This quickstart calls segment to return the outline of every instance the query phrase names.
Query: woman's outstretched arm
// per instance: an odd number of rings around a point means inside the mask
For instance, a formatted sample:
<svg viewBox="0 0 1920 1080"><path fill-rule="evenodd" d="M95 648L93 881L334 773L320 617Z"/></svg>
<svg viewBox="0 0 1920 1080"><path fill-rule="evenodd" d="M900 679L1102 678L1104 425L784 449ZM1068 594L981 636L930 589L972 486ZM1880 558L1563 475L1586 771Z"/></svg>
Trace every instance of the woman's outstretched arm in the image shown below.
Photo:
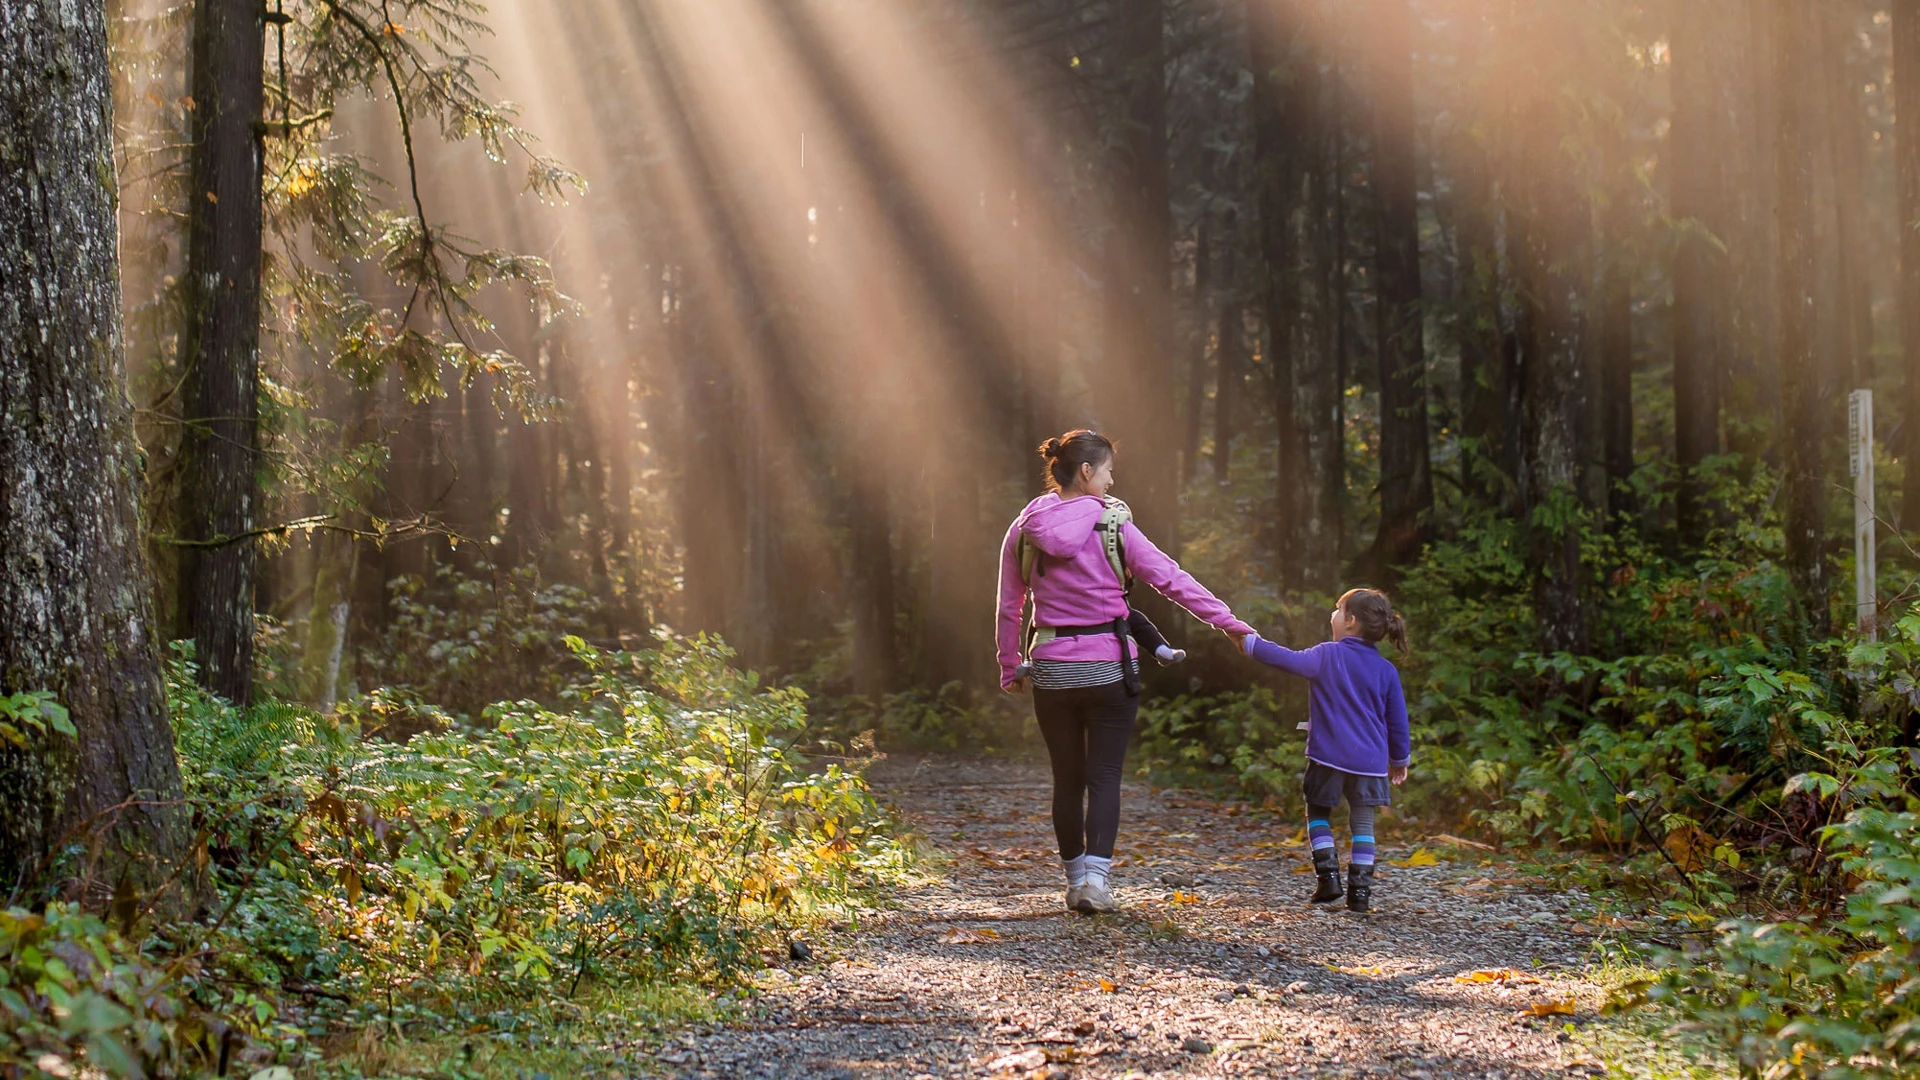
<svg viewBox="0 0 1920 1080"><path fill-rule="evenodd" d="M1202 621L1231 634L1252 634L1253 628L1233 615L1229 608L1155 545L1130 521L1122 528L1127 565L1137 577Z"/></svg>

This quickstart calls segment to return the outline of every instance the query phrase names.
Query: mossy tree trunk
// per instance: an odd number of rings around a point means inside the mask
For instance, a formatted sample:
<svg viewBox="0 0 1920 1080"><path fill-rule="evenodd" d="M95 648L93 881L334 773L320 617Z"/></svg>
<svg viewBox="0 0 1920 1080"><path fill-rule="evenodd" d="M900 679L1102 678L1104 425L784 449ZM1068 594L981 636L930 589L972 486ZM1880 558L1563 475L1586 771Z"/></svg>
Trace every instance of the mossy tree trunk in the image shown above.
<svg viewBox="0 0 1920 1080"><path fill-rule="evenodd" d="M111 97L103 0L68 0L62 4L0 5L0 523L0 694L50 690L69 711L78 736L35 738L26 749L0 741L0 893L28 879L68 838L96 842L93 879L111 886L123 867L141 876L165 876L185 847L188 816L183 806L142 551L136 497L141 471L124 384Z"/></svg>

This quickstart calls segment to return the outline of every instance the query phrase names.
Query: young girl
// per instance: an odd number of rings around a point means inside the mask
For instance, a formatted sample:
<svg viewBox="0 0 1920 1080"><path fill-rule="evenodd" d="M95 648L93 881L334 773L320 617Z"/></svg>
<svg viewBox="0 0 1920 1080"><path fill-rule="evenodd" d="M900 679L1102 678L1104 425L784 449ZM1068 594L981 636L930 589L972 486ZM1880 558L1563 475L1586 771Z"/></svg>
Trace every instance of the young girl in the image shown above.
<svg viewBox="0 0 1920 1080"><path fill-rule="evenodd" d="M1337 850L1330 823L1334 809L1344 797L1349 807L1351 854L1346 895L1350 911L1368 912L1375 858L1375 807L1391 804L1391 787L1406 780L1411 754L1408 714L1397 669L1376 648L1381 639L1391 640L1404 656L1408 648L1404 623L1382 592L1355 588L1341 596L1329 619L1332 640L1298 652L1249 634L1242 642L1248 656L1310 680L1307 764L1303 787L1308 806L1309 832L1318 884L1312 903L1328 903L1342 895Z"/></svg>

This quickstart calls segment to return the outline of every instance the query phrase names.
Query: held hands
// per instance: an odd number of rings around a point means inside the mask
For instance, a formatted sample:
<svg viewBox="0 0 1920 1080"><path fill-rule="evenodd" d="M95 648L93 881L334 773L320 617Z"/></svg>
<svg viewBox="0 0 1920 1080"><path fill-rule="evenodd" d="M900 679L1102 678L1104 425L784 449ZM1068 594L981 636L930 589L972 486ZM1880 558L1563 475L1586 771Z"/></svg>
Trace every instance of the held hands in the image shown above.
<svg viewBox="0 0 1920 1080"><path fill-rule="evenodd" d="M1247 655L1247 643L1255 635L1248 633L1223 630L1222 632L1233 644L1235 651L1242 655Z"/></svg>
<svg viewBox="0 0 1920 1080"><path fill-rule="evenodd" d="M1408 776L1409 770L1409 766L1390 766L1389 773L1389 780L1392 785L1400 785L1404 783Z"/></svg>

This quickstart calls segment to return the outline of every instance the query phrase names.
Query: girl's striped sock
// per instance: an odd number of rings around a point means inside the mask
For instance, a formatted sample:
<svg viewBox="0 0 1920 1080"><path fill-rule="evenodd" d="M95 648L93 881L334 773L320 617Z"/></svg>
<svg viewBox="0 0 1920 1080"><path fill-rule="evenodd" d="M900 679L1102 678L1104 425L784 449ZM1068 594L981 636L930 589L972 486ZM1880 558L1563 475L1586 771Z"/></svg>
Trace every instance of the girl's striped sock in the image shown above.
<svg viewBox="0 0 1920 1080"><path fill-rule="evenodd" d="M1323 850L1337 848L1330 822L1333 807L1327 806L1309 806L1308 833L1312 849L1316 852Z"/></svg>
<svg viewBox="0 0 1920 1080"><path fill-rule="evenodd" d="M1375 807L1349 805L1349 820L1352 844L1350 862L1355 865L1372 866L1375 861Z"/></svg>

